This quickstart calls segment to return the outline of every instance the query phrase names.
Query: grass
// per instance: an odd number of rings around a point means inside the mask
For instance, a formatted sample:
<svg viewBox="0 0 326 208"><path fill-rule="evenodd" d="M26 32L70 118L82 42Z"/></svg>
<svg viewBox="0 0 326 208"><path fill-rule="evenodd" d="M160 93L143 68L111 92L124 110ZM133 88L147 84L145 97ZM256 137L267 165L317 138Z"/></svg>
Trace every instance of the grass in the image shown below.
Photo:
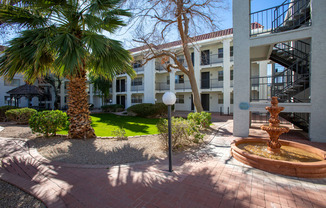
<svg viewBox="0 0 326 208"><path fill-rule="evenodd" d="M103 113L98 114L91 114L92 122L92 127L94 128L96 136L113 136L112 131L120 127L124 128L126 132L126 136L147 135L154 134L158 134L158 130L156 126L158 119L151 119L138 117L126 116L120 116L113 114ZM68 129L57 132L59 134L68 134Z"/></svg>

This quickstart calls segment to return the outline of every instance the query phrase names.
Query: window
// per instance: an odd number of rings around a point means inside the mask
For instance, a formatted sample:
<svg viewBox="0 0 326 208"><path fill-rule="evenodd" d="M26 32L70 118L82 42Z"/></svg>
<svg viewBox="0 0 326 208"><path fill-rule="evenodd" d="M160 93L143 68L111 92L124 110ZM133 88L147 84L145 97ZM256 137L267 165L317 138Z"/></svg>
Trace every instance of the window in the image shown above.
<svg viewBox="0 0 326 208"><path fill-rule="evenodd" d="M233 80L233 70L231 70L230 73L230 80Z"/></svg>
<svg viewBox="0 0 326 208"><path fill-rule="evenodd" d="M4 86L13 86L17 87L20 86L20 80L18 79L14 79L10 81L9 81L5 79L4 82Z"/></svg>
<svg viewBox="0 0 326 208"><path fill-rule="evenodd" d="M133 79L131 83L131 86L141 86L142 84L142 78L140 77Z"/></svg>
<svg viewBox="0 0 326 208"><path fill-rule="evenodd" d="M191 53L191 58L193 66L194 66L194 52Z"/></svg>
<svg viewBox="0 0 326 208"><path fill-rule="evenodd" d="M218 94L218 104L223 104L224 100L223 102L223 94Z"/></svg>
<svg viewBox="0 0 326 208"><path fill-rule="evenodd" d="M140 68L142 63L142 61L140 60L136 61L133 63L133 68Z"/></svg>
<svg viewBox="0 0 326 208"><path fill-rule="evenodd" d="M167 76L167 83L169 86L170 82L170 76Z"/></svg>
<svg viewBox="0 0 326 208"><path fill-rule="evenodd" d="M4 96L4 104L6 105L10 105L10 96Z"/></svg>
<svg viewBox="0 0 326 208"><path fill-rule="evenodd" d="M218 71L218 81L223 81L223 71Z"/></svg>
<svg viewBox="0 0 326 208"><path fill-rule="evenodd" d="M119 79L117 80L116 81L116 92L125 92L125 79Z"/></svg>
<svg viewBox="0 0 326 208"><path fill-rule="evenodd" d="M131 99L131 103L142 103L142 95L132 95Z"/></svg>
<svg viewBox="0 0 326 208"><path fill-rule="evenodd" d="M218 58L223 58L223 48L219 48L218 51Z"/></svg>
<svg viewBox="0 0 326 208"><path fill-rule="evenodd" d="M184 83L184 75L175 75L175 83L178 83L176 84L180 83Z"/></svg>
<svg viewBox="0 0 326 208"><path fill-rule="evenodd" d="M210 60L209 57L210 59L209 53L210 55L210 51L209 50L205 50L201 52L201 65L206 65L210 64Z"/></svg>
<svg viewBox="0 0 326 208"><path fill-rule="evenodd" d="M233 104L233 93L231 91L230 96L230 104Z"/></svg>
<svg viewBox="0 0 326 208"><path fill-rule="evenodd" d="M231 46L230 49L230 55L232 58L233 54L233 46Z"/></svg>
<svg viewBox="0 0 326 208"><path fill-rule="evenodd" d="M184 102L184 95L176 95L176 103L183 104Z"/></svg>

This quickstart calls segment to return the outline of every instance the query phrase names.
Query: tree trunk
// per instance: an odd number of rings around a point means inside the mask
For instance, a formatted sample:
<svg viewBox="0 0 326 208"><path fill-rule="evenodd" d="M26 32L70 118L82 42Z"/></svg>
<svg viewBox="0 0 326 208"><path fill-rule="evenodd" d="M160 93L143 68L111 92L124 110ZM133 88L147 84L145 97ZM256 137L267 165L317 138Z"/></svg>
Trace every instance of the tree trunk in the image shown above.
<svg viewBox="0 0 326 208"><path fill-rule="evenodd" d="M68 108L67 115L68 113L70 123L69 128L68 138L81 139L92 138L96 137L94 130L91 126L91 121L89 108L88 103L88 98L87 100L88 95L86 91L86 73L83 69L79 76L69 77L68 92Z"/></svg>
<svg viewBox="0 0 326 208"><path fill-rule="evenodd" d="M203 107L202 106L199 92L197 83L195 77L193 73L189 73L188 77L189 79L192 90L193 96L193 102L197 113L198 111L199 113L203 111Z"/></svg>

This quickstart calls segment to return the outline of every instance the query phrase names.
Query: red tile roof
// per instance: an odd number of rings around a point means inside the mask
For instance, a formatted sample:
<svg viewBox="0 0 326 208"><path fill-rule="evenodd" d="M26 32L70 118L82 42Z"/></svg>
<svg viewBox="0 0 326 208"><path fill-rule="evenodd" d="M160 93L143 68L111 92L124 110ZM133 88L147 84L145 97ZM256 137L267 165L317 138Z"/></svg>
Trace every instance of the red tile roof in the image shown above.
<svg viewBox="0 0 326 208"><path fill-rule="evenodd" d="M225 36L233 34L233 28L229 28L229 29L222 30L205 34L196 36L193 38L193 42L205 40L217 37ZM177 40L179 41L175 41L159 45L158 46L152 45L153 48L158 49L168 48L176 46L181 45L181 40ZM133 48L128 50L133 53L134 52L142 51L143 50L148 49L148 46L142 46L140 47ZM263 27L262 25L256 22L254 23L252 23L251 28L254 29L260 28Z"/></svg>

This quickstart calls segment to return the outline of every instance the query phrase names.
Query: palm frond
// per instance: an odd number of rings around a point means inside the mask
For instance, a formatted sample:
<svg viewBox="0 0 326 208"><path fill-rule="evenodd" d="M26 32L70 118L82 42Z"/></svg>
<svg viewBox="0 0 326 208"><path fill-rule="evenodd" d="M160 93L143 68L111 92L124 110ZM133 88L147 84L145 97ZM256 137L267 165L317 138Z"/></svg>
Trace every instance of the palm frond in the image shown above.
<svg viewBox="0 0 326 208"><path fill-rule="evenodd" d="M93 74L97 74L100 76L111 80L115 76L122 73L126 73L133 78L135 76L135 72L131 66L132 58L129 52L122 47L121 42L114 40L108 38L102 35L99 35L95 33L88 32L82 40L89 48L90 54L88 61L89 70Z"/></svg>

